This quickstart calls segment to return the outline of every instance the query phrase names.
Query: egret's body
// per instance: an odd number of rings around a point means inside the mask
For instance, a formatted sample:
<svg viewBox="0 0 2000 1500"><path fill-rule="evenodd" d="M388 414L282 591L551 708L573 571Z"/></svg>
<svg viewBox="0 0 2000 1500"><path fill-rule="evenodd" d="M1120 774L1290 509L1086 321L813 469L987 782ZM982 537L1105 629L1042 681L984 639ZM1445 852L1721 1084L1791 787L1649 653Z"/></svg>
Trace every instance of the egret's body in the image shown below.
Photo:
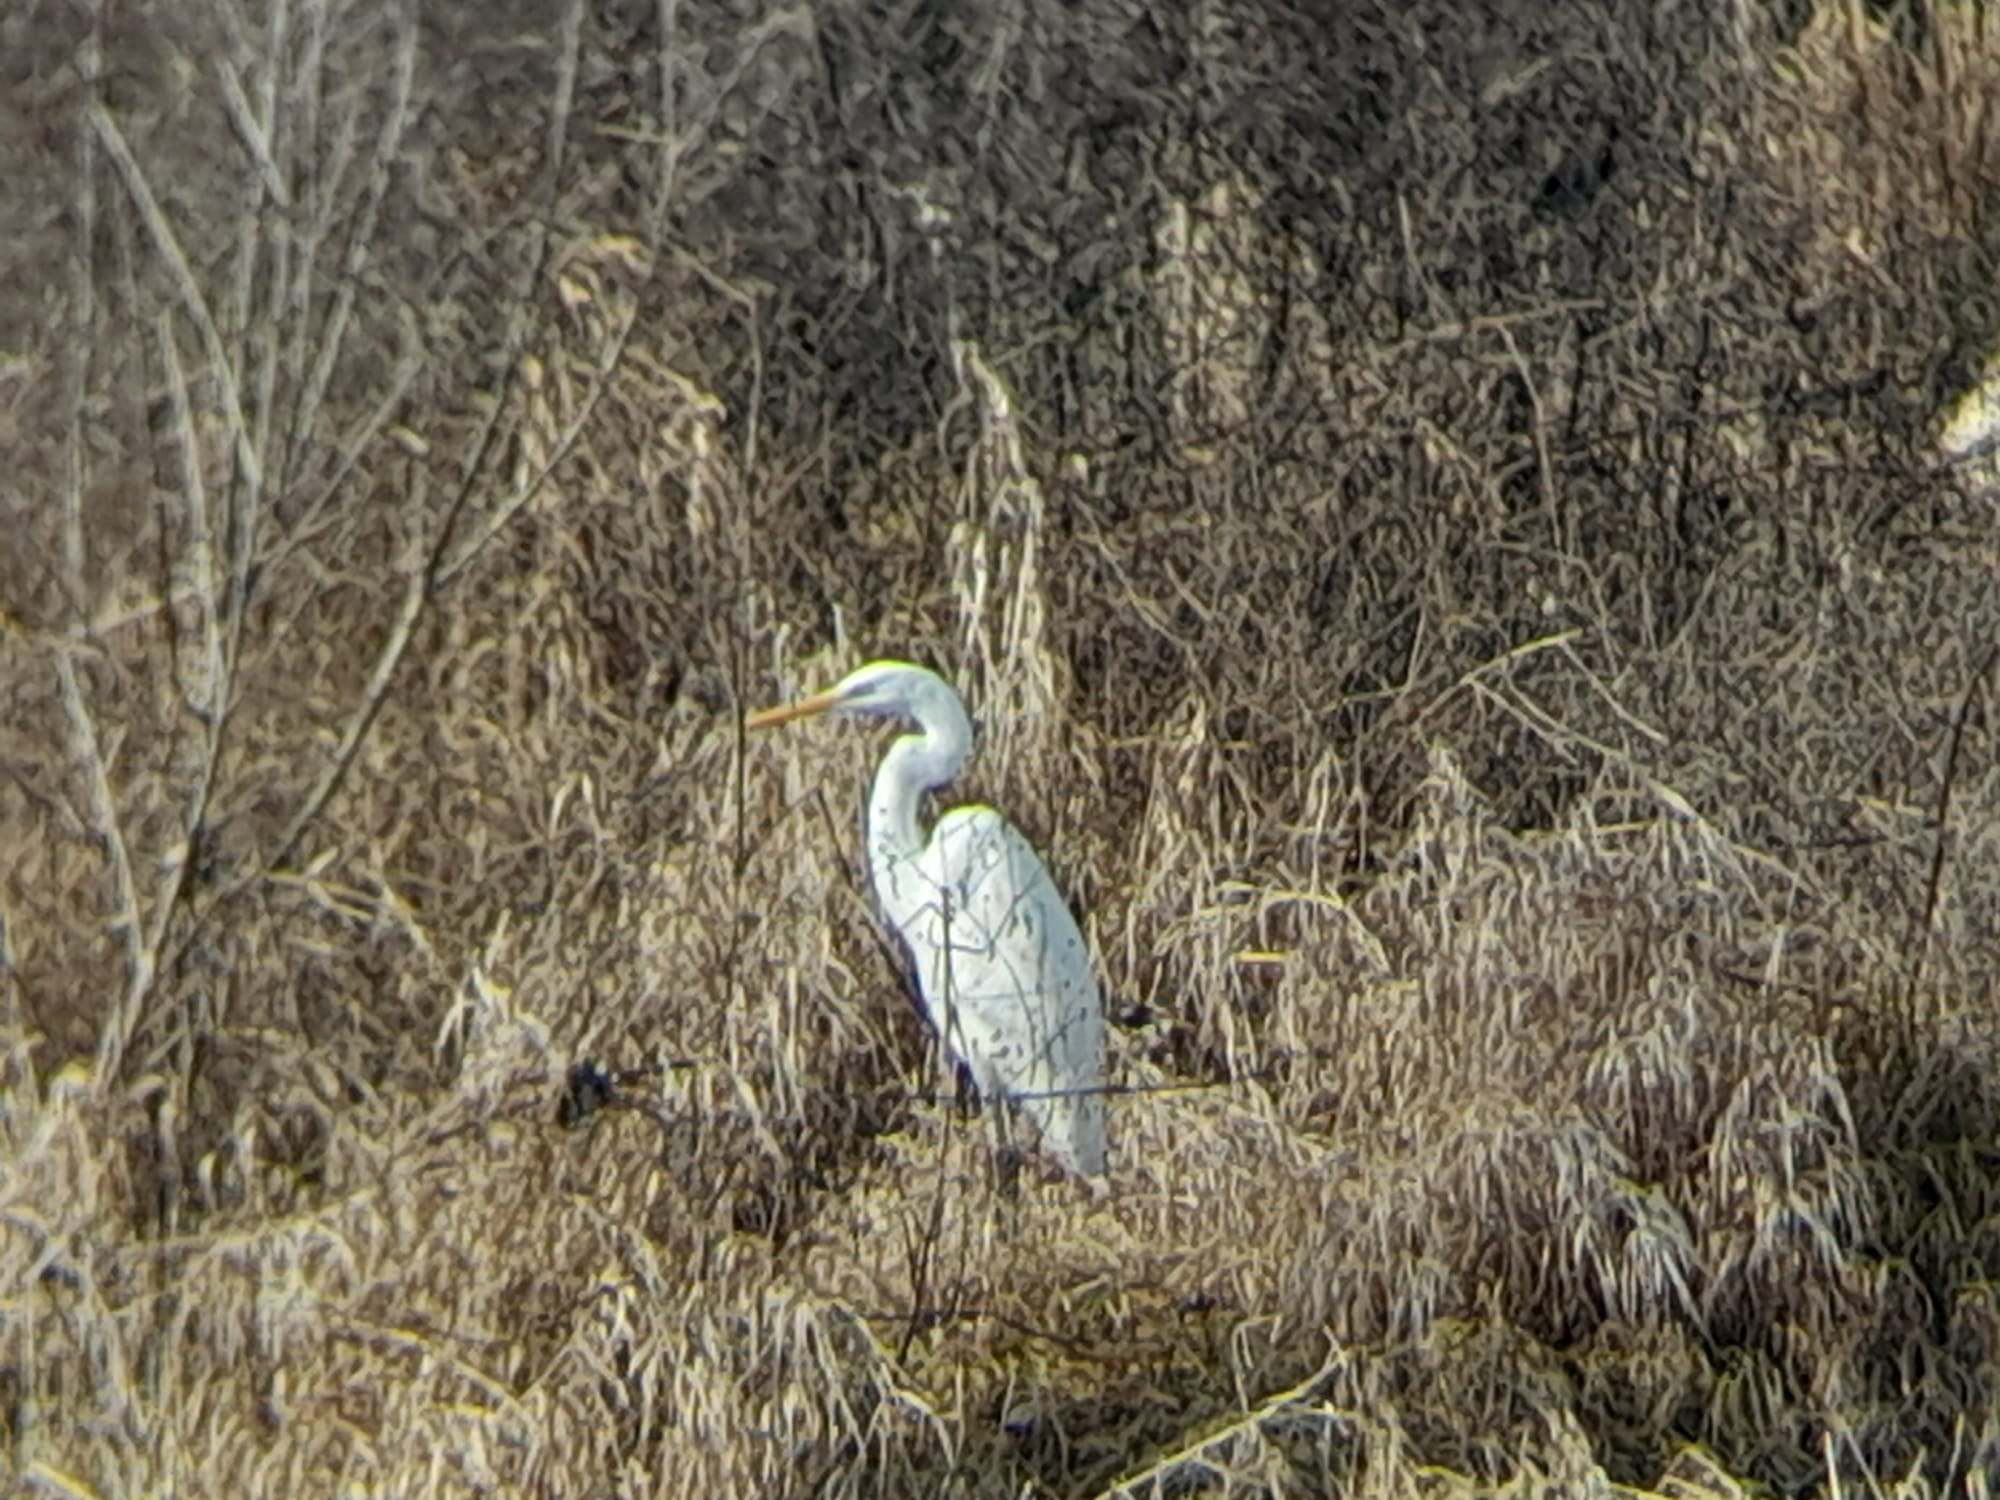
<svg viewBox="0 0 2000 1500"><path fill-rule="evenodd" d="M927 668L879 661L855 671L827 692L750 716L752 728L828 711L915 722L918 732L897 738L878 768L867 808L867 851L873 885L884 918L909 948L926 1016L990 1103L1011 1099L1036 1123L1044 1150L1079 1175L1098 1175L1105 1163L1101 1004L1087 948L1073 916L1032 847L996 810L978 805L955 808L939 819L926 840L919 819L921 797L955 779L971 750L972 726L957 692Z"/></svg>

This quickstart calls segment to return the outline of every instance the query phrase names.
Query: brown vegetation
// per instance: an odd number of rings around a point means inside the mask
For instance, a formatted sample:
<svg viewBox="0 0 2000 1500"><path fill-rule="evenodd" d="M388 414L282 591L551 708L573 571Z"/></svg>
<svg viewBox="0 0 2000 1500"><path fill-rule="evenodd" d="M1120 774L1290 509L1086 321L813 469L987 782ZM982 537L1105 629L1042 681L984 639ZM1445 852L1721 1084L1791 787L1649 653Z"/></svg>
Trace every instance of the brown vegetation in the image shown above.
<svg viewBox="0 0 2000 1500"><path fill-rule="evenodd" d="M1933 461L1938 419L2000 343L2000 48L1978 8L1899 5L1137 5L171 3L29 0L0 16L0 994L0 1455L30 1493L65 1495L889 1495L1991 1494L2000 1450L2000 862L1994 497ZM1110 1188L999 1175L978 1121L947 1098L852 872L866 735L744 743L741 708L878 654L931 659L960 682L983 729L971 785L1029 831L1083 911L1114 1006ZM614 1072L620 1106L557 1123L573 1064Z"/></svg>

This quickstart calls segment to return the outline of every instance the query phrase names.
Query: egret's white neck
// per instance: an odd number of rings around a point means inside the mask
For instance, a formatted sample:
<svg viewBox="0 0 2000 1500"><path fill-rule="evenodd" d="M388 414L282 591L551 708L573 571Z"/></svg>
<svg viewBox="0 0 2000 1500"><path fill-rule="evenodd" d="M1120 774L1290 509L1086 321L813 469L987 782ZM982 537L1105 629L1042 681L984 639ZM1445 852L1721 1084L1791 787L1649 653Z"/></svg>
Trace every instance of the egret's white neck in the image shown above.
<svg viewBox="0 0 2000 1500"><path fill-rule="evenodd" d="M867 812L867 847L878 898L889 913L902 909L910 899L935 899L909 890L897 872L922 855L926 837L918 819L922 794L949 784L961 771L970 749L972 726L953 696L947 711L935 704L922 716L920 731L897 738L889 747L874 778ZM905 887L899 900L898 886Z"/></svg>

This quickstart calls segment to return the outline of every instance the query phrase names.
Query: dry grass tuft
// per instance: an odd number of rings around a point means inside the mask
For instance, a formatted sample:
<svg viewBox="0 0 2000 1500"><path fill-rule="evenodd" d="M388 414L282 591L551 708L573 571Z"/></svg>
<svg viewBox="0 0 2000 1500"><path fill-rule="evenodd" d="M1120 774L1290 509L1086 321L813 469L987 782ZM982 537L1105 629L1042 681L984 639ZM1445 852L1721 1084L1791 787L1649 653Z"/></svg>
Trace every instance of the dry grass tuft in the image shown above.
<svg viewBox="0 0 2000 1500"><path fill-rule="evenodd" d="M0 301L0 1084L0 1455L29 1494L1448 1496L1988 1495L2000 1466L2000 832L1991 497L1932 461L1940 423L2000 342L1993 43L1972 13L1896 8L1221 7L1213 27L1108 7L876 7L178 6L137 1L0 14L0 270L18 295ZM1027 829L1083 912L1113 1004L1113 1172L1104 1193L1004 1160L948 1087L856 877L857 796L879 745L826 729L748 746L741 709L877 654L932 659L967 690L983 735L969 784Z"/></svg>

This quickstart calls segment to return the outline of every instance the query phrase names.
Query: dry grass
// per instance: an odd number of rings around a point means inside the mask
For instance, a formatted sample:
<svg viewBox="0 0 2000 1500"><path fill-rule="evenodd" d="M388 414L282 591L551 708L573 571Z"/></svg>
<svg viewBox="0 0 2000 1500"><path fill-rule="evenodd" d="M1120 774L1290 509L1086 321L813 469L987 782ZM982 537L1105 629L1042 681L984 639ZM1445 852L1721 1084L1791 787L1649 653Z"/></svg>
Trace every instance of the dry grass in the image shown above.
<svg viewBox="0 0 2000 1500"><path fill-rule="evenodd" d="M0 1449L28 1494L1473 1496L1990 1495L2000 1463L2000 821L1992 501L1930 463L1937 421L2000 340L1994 43L1978 16L1943 10L1902 34L1861 6L1543 17L1418 4L1325 17L1243 4L1224 36L1085 9L648 8L101 4L0 16L0 162L12 183L0 316L0 850ZM877 746L827 730L747 746L741 708L887 653L932 658L962 683L983 729L971 784L1017 817L1079 901L1114 1003L1110 1188L998 1171L980 1122L929 1077L929 1049L854 877L856 799ZM617 1074L619 1106L557 1124L581 1059Z"/></svg>

